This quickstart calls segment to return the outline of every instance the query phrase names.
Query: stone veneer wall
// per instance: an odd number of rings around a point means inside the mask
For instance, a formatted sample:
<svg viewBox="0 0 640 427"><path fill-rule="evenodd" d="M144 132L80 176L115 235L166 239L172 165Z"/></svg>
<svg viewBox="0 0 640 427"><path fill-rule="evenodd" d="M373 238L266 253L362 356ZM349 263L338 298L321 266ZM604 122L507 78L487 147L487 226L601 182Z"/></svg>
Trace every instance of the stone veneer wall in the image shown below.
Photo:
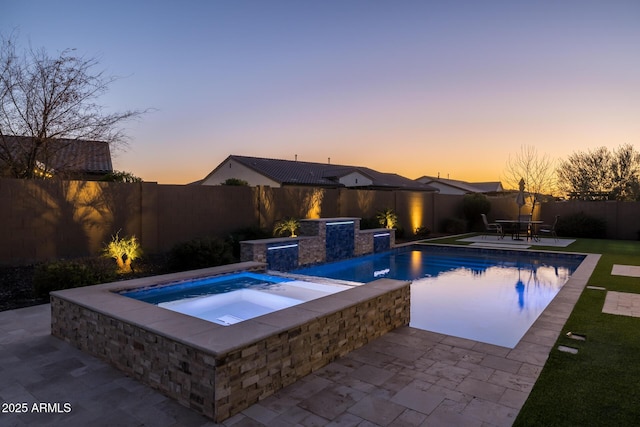
<svg viewBox="0 0 640 427"><path fill-rule="evenodd" d="M217 360L215 356L143 328L86 308L55 296L51 296L52 324L50 333L85 352L98 357L125 373L173 398L183 405L215 419L214 383Z"/></svg>
<svg viewBox="0 0 640 427"><path fill-rule="evenodd" d="M180 403L220 422L341 356L398 327L409 323L410 311L410 284L383 279L384 286L367 285L344 291L353 293L356 301L339 308L334 307L305 321L283 328L279 332L218 354L198 346L192 346L180 339L156 332L76 303L64 297L65 290L51 294L52 334L88 353L98 356L122 371L174 398ZM299 305L311 304L317 308L322 299ZM227 329L233 335L233 325Z"/></svg>

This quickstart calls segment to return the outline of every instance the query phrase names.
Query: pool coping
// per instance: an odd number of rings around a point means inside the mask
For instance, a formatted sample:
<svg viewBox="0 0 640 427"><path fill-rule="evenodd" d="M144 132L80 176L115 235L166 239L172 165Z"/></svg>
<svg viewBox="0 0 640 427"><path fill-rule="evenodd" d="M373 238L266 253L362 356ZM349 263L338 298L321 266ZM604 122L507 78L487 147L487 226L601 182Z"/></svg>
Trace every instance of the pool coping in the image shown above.
<svg viewBox="0 0 640 427"><path fill-rule="evenodd" d="M408 282L389 279L381 279L343 291L250 319L231 325L225 326L177 312L118 294L117 292L209 276L264 269L264 263L252 262L245 262L237 264L123 281L51 292L51 296L63 299L79 306L164 336L186 345L208 352L215 356L231 352L251 342L255 342L301 324L320 315L332 314L348 305L378 296L382 292L398 289ZM307 281L312 281L314 277L307 277ZM187 335L178 336L179 332Z"/></svg>

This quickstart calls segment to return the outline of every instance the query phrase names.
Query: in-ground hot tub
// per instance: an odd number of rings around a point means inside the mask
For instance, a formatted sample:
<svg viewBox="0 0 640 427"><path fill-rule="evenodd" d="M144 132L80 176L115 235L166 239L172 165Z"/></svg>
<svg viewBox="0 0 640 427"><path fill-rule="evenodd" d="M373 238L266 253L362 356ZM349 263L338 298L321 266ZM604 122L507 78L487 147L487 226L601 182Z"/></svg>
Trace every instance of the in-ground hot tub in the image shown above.
<svg viewBox="0 0 640 427"><path fill-rule="evenodd" d="M290 307L348 289L352 286L330 282L321 283L284 277L251 272L240 272L232 274L178 281L171 283L121 291L120 295L151 303L160 307L226 326Z"/></svg>
<svg viewBox="0 0 640 427"><path fill-rule="evenodd" d="M410 282L383 279L311 300L283 309L225 326L121 295L117 292L154 286L166 283L241 271L264 269L263 263L248 262L233 265L53 292L51 296L52 334L91 354L99 357L126 373L174 398L182 404L200 412L219 422L240 411L386 332L409 323Z"/></svg>

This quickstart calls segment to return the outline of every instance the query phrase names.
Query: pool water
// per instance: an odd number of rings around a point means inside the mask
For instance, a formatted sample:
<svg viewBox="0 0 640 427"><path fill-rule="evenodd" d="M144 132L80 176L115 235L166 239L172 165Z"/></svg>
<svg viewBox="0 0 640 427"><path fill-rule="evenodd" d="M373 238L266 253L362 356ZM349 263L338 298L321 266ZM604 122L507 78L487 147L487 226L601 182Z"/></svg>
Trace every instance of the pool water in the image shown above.
<svg viewBox="0 0 640 427"><path fill-rule="evenodd" d="M507 347L513 348L559 291L585 257L580 256L511 251L485 251L446 249L413 246L405 249L307 268L295 270L295 274L326 277L364 283L383 277L402 280L413 280L411 291L411 326L422 329Z"/></svg>
<svg viewBox="0 0 640 427"><path fill-rule="evenodd" d="M160 307L226 326L230 325L338 292L349 288L349 286L337 284L325 284L249 272L242 272L229 275L217 276L166 284L120 292L121 295L154 304Z"/></svg>

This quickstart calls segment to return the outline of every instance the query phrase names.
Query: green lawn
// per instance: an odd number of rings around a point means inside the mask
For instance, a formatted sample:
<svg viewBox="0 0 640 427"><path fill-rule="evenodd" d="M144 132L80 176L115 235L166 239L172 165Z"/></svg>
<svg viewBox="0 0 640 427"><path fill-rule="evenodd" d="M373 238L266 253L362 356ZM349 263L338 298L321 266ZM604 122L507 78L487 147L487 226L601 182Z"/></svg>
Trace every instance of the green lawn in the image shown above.
<svg viewBox="0 0 640 427"><path fill-rule="evenodd" d="M605 314L601 313L607 291L585 288L554 347L545 366L530 395L513 426L640 426L640 318ZM640 279L610 275L613 264L640 265L640 242L587 239L579 239L567 248L534 247L530 249L554 250L603 254L587 285L604 287L608 290L636 293L640 293ZM579 349L575 355L558 351L559 344ZM570 339L565 334L570 331L587 337L583 342ZM455 243L455 237L430 242L435 243Z"/></svg>

